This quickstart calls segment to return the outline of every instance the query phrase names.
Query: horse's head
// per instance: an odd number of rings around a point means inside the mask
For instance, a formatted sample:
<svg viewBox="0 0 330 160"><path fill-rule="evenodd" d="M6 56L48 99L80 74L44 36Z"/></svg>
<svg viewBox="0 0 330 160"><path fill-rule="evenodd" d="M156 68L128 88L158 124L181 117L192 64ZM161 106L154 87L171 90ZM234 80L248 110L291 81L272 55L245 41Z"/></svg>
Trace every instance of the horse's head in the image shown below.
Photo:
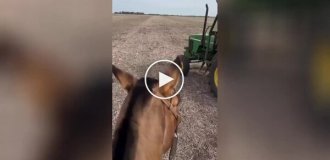
<svg viewBox="0 0 330 160"><path fill-rule="evenodd" d="M142 134L148 134L149 137L145 142L144 146L151 146L155 148L160 147L161 151L169 149L168 144L164 144L166 137L172 138L178 121L177 117L178 115L178 105L180 101L179 94L172 98L164 100L156 98L149 93L145 85L145 79L143 78L138 79L126 72L121 70L113 65L112 68L113 73L119 82L122 88L124 88L128 93L118 116L115 136L113 148L113 154L115 159L122 159L125 155L132 154L132 151L124 150L128 148L138 148L127 145L133 144L142 143L143 139L138 140L130 137L138 137ZM165 74L175 79L162 87L158 87L158 80L152 78L148 78L146 80L148 87L153 93L162 97L167 97L173 95L181 79L180 72L175 65L171 64L165 69ZM178 56L174 62L181 66L181 57ZM151 143L147 141L151 141L151 139L156 140ZM130 138L130 142L126 141Z"/></svg>
<svg viewBox="0 0 330 160"><path fill-rule="evenodd" d="M148 93L144 82L144 78L142 78L138 79L129 73L125 72L118 68L114 65L112 65L112 69L113 73L119 82L122 88L126 90L128 94L127 97L126 101L130 101L133 99L141 99L145 100L142 102L158 99L154 97L149 93ZM167 97L173 95L177 86L180 81L181 75L179 71L175 65L171 64L165 69L165 74L173 78L174 80L165 85L161 87L158 87L158 80L151 78L147 78L147 82L148 88L154 92L155 95L160 94L161 97ZM179 56L173 61L177 64L181 67L182 67L182 58L183 57ZM173 100L179 99L177 95L176 97L173 97ZM160 99L157 100L161 101ZM133 95L135 96L130 96Z"/></svg>

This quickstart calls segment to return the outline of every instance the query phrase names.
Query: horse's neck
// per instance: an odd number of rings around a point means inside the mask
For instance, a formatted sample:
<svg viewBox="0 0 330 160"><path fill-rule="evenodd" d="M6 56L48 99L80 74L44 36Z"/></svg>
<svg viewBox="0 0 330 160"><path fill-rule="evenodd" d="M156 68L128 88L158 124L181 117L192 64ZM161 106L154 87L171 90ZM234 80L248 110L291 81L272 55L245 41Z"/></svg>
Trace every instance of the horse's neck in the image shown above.
<svg viewBox="0 0 330 160"><path fill-rule="evenodd" d="M120 123L117 127L116 133L114 141L115 147L114 154L121 154L125 153L125 155L121 155L129 159L133 159L137 160L142 159L148 160L149 159L156 160L161 158L162 152L162 145L164 136L165 122L164 117L163 108L155 106L146 106L139 108L135 106L135 108L125 107L123 111L119 116Z"/></svg>
<svg viewBox="0 0 330 160"><path fill-rule="evenodd" d="M137 154L136 156L141 158L142 159L160 159L162 154L162 150L163 146L162 147L164 136L165 122L164 117L163 108L155 106L151 106L151 107L146 108L137 119L138 124L137 129L138 136L137 141L136 148L137 146Z"/></svg>

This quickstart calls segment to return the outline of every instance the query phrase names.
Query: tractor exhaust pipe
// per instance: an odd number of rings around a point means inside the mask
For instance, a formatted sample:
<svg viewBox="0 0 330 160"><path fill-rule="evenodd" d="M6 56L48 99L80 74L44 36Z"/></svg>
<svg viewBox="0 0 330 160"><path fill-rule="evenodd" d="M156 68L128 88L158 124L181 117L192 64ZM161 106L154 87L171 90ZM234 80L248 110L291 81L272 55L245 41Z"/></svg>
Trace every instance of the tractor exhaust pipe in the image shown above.
<svg viewBox="0 0 330 160"><path fill-rule="evenodd" d="M206 27L208 15L208 6L206 3L206 10L204 22L203 30L202 39L202 44L201 42L202 47L205 47L205 41Z"/></svg>

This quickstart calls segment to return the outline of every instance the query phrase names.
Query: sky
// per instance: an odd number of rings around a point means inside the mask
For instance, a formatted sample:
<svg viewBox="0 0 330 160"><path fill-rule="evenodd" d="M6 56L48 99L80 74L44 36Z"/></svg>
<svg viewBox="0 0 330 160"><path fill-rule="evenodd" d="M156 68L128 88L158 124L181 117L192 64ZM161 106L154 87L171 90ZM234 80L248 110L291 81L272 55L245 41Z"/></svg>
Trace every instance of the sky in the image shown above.
<svg viewBox="0 0 330 160"><path fill-rule="evenodd" d="M185 15L189 15L204 16L205 14L205 9L206 11L205 4L207 3L209 7L209 16L215 16L217 12L217 5L216 0L113 0L113 12L123 11L140 12L148 13L163 14Z"/></svg>

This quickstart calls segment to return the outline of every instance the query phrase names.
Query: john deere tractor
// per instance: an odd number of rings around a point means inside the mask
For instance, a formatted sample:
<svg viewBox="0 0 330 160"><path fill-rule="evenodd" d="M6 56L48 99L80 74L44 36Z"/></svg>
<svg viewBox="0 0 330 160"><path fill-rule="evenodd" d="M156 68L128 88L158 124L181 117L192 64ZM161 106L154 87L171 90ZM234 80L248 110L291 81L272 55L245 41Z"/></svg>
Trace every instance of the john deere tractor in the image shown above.
<svg viewBox="0 0 330 160"><path fill-rule="evenodd" d="M215 30L214 29L216 25L218 16L215 17L213 22L211 26L207 26L208 14L208 6L206 3L206 11L204 21L203 30L202 34L198 34L190 35L189 38L188 47L185 47L185 49L183 61L183 67L182 69L185 76L187 76L190 69L190 63L202 63L200 70L202 70L205 65L206 67L205 72L209 71L209 82L212 94L213 92L216 97L217 93L218 82L218 78L217 57L216 59L217 51L217 31Z"/></svg>

